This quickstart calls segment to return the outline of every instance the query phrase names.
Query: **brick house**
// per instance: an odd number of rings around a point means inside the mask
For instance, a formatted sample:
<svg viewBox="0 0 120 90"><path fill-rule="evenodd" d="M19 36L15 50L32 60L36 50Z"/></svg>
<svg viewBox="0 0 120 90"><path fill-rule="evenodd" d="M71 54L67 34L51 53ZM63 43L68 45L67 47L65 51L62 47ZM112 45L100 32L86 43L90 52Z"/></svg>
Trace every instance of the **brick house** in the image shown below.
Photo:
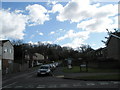
<svg viewBox="0 0 120 90"><path fill-rule="evenodd" d="M3 74L12 73L13 72L13 68L14 54L14 48L12 44L9 40L1 40L0 43L0 59L2 63L2 72Z"/></svg>

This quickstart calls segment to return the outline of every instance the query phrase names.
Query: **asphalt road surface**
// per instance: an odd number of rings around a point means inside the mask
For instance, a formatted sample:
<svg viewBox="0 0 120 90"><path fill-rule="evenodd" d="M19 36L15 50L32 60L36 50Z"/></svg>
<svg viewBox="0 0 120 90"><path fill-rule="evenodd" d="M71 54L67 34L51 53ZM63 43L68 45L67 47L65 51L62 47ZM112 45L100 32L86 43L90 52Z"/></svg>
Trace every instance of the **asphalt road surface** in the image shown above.
<svg viewBox="0 0 120 90"><path fill-rule="evenodd" d="M35 70L31 70L31 72L25 72L19 75L18 74L13 77L5 79L2 80L2 86L3 90L5 88L118 88L120 85L120 81L87 81L75 80L65 79L61 78L63 77L61 70L60 72L60 67L59 67L53 72L53 76L45 76L37 77L37 67Z"/></svg>

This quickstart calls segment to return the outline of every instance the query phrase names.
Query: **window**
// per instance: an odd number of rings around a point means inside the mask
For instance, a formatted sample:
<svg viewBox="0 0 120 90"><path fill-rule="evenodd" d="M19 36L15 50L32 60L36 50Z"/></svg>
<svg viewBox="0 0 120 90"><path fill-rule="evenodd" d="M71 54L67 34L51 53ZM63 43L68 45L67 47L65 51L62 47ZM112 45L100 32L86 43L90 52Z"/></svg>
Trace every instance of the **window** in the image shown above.
<svg viewBox="0 0 120 90"><path fill-rule="evenodd" d="M10 48L10 53L12 53L12 50Z"/></svg>
<svg viewBox="0 0 120 90"><path fill-rule="evenodd" d="M8 52L8 50L6 46L4 49L4 53Z"/></svg>

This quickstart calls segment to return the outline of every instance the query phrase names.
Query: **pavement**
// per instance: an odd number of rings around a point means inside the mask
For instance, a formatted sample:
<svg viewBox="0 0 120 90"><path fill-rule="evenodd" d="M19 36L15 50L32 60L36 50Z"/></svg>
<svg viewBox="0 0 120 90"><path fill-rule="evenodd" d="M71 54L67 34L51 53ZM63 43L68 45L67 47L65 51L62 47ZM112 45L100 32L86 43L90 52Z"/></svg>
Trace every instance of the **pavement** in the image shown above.
<svg viewBox="0 0 120 90"><path fill-rule="evenodd" d="M33 71L34 71L40 67L33 67L32 69L30 68L27 70L19 72L7 74L8 75L2 75L2 81L6 80L10 78L13 78L17 76L19 77L21 75L25 75L23 74L29 73Z"/></svg>

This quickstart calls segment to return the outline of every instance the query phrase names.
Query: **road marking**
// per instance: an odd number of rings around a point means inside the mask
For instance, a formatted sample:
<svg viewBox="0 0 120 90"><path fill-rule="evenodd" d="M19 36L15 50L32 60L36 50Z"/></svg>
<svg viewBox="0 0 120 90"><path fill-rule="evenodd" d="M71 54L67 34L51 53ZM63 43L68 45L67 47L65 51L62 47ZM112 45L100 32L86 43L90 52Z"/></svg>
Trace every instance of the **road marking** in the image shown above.
<svg viewBox="0 0 120 90"><path fill-rule="evenodd" d="M32 85L30 85L26 87L24 88L34 88L34 86Z"/></svg>
<svg viewBox="0 0 120 90"><path fill-rule="evenodd" d="M106 82L99 82L100 85L108 85L110 83Z"/></svg>
<svg viewBox="0 0 120 90"><path fill-rule="evenodd" d="M45 88L45 85L39 85L35 88Z"/></svg>
<svg viewBox="0 0 120 90"><path fill-rule="evenodd" d="M18 82L13 82L15 83L12 83L1 88L9 88L10 86L15 84L16 83Z"/></svg>
<svg viewBox="0 0 120 90"><path fill-rule="evenodd" d="M65 76L63 75L58 75L60 76L56 76L54 77L62 78Z"/></svg>
<svg viewBox="0 0 120 90"><path fill-rule="evenodd" d="M23 88L23 86L16 86L13 88Z"/></svg>
<svg viewBox="0 0 120 90"><path fill-rule="evenodd" d="M90 84L92 86L96 84L94 83L85 83L89 86Z"/></svg>
<svg viewBox="0 0 120 90"><path fill-rule="evenodd" d="M68 84L61 84L60 87L68 87Z"/></svg>
<svg viewBox="0 0 120 90"><path fill-rule="evenodd" d="M113 82L113 84L120 84L120 82Z"/></svg>
<svg viewBox="0 0 120 90"><path fill-rule="evenodd" d="M49 85L48 88L57 88L57 85Z"/></svg>
<svg viewBox="0 0 120 90"><path fill-rule="evenodd" d="M80 84L73 84L74 87L83 86Z"/></svg>

